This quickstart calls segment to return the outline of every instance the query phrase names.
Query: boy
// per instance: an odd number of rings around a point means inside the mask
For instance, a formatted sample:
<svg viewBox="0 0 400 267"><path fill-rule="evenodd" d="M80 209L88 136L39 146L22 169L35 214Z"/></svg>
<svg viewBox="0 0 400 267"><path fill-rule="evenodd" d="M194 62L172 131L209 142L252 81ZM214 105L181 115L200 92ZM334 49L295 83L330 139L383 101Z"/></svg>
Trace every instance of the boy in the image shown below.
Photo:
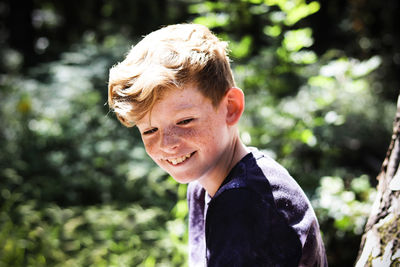
<svg viewBox="0 0 400 267"><path fill-rule="evenodd" d="M326 258L317 220L308 199L298 185L282 166L256 149L246 148L239 138L237 125L244 109L244 95L240 89L236 88L226 51L226 43L221 41L204 26L191 24L170 25L148 35L132 49L124 60L110 70L108 103L122 124L128 127L138 126L147 154L179 183L188 183L189 225L189 266L326 266Z"/></svg>

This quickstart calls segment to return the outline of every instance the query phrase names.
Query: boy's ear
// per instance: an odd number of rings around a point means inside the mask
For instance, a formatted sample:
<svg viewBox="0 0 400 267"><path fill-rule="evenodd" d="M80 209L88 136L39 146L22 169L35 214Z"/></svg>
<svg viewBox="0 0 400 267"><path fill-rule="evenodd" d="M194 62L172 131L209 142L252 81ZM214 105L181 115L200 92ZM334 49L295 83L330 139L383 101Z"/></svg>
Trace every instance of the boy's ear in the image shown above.
<svg viewBox="0 0 400 267"><path fill-rule="evenodd" d="M239 88L234 87L229 89L225 96L225 98L227 106L227 111L226 120L227 124L231 126L237 124L244 110L245 103L243 90L239 89Z"/></svg>

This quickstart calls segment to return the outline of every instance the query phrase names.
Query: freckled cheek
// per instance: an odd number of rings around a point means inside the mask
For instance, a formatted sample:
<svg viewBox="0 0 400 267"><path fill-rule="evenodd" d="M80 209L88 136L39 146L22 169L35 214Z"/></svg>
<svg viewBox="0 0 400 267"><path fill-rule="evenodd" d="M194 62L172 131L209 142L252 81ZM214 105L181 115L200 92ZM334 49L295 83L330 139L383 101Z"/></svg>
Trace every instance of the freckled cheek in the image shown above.
<svg viewBox="0 0 400 267"><path fill-rule="evenodd" d="M189 131L188 132L185 136L186 139L196 144L201 146L204 150L205 149L209 150L215 148L213 144L218 143L218 137L216 136L215 135L210 127L203 127L199 129L193 129Z"/></svg>
<svg viewBox="0 0 400 267"><path fill-rule="evenodd" d="M195 129L191 128L187 128L189 129L178 129L175 131L175 135L180 138L187 140L196 139L199 134L198 133L199 131Z"/></svg>
<svg viewBox="0 0 400 267"><path fill-rule="evenodd" d="M143 140L144 146L147 153L150 157L151 157L155 156L156 152L156 143L157 143L155 139L146 139L148 140Z"/></svg>

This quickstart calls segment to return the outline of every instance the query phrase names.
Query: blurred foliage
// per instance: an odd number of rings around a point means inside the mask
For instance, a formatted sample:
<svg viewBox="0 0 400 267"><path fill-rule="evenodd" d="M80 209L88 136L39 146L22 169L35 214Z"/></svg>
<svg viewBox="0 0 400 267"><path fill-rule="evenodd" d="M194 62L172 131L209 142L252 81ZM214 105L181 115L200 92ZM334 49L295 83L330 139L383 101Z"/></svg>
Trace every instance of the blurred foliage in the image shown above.
<svg viewBox="0 0 400 267"><path fill-rule="evenodd" d="M375 179L389 143L395 108L396 82L391 73L398 68L398 35L393 34L390 40L380 35L394 33L392 26L386 23L382 15L371 18L376 9L386 11L389 19L397 8L392 0L373 9L349 1L339 12L334 6L339 1L271 0L192 1L177 0L123 1L109 0L105 1L83 0L78 3L42 0L21 2L11 0L0 4L0 148L0 266L187 266L187 225L186 186L177 184L156 166L145 153L137 130L122 127L106 106L108 69L123 57L129 48L140 36L166 24L192 21L209 26L221 38L230 42L233 69L238 84L246 93L246 110L240 124L242 140L247 144L258 147L283 164L304 189L311 200L320 222L330 266L350 266L354 263L365 221L375 193ZM365 25L381 25L378 32L364 29Z"/></svg>
<svg viewBox="0 0 400 267"><path fill-rule="evenodd" d="M2 225L0 233L1 259L1 266L147 266L184 266L186 261L186 246L181 240L187 240L185 220L177 216L171 219L177 213L172 213L170 217L165 217L166 213L155 207L144 209L141 205L133 204L122 207L113 205L109 205L63 208L54 204L39 205L33 200L21 202L23 195L14 193L7 199L0 214Z"/></svg>
<svg viewBox="0 0 400 267"><path fill-rule="evenodd" d="M82 43L74 47L73 51L63 53L60 60L32 68L27 76L9 74L2 77L1 92L1 125L8 125L0 130L0 144L3 149L0 155L1 169L1 204L0 266L156 266L184 265L187 260L186 251L186 189L184 185L179 186L150 161L140 143L141 139L136 129L124 129L105 106L107 70L129 46L121 37L111 36L100 43L91 36L85 36Z"/></svg>
<svg viewBox="0 0 400 267"><path fill-rule="evenodd" d="M360 237L364 230L364 226L371 210L372 204L376 195L376 189L371 187L368 175L363 175L359 177L353 177L350 183L346 185L342 177L334 177L326 176L321 178L320 186L317 189L317 194L312 203L318 215L320 223L323 228L323 238L327 248L329 249L328 258L330 265L339 266L346 262L351 262L350 259L354 259L357 254L360 243ZM342 248L346 245L346 249Z"/></svg>

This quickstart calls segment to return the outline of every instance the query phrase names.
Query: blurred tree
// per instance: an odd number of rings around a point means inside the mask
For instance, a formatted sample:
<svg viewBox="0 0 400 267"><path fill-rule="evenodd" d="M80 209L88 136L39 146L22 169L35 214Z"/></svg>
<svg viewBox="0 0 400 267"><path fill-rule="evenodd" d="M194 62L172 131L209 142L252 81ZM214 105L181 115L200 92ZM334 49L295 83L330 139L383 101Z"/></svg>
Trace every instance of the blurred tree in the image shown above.
<svg viewBox="0 0 400 267"><path fill-rule="evenodd" d="M10 46L18 50L23 52L25 57L25 62L27 66L31 66L34 62L34 43L35 35L34 28L32 22L32 11L34 7L33 0L21 1L8 0L0 4L0 16L4 19L1 31L1 40L3 46L6 40Z"/></svg>
<svg viewBox="0 0 400 267"><path fill-rule="evenodd" d="M315 41L312 48L318 55L322 55L327 51L332 49L341 50L348 56L364 60L376 55L379 55L382 59L382 66L375 72L375 81L371 88L378 94L393 102L395 101L400 87L400 81L397 77L400 72L400 34L398 29L400 28L400 20L397 18L400 11L400 2L396 0L379 1L373 0L360 0L356 1L348 0L338 0L332 1L320 0L321 6L320 11L303 20L301 25L310 27L313 29Z"/></svg>
<svg viewBox="0 0 400 267"><path fill-rule="evenodd" d="M387 155L382 166L382 170L377 179L379 180L378 193L367 223L359 252L359 256L355 267L372 266L398 266L400 263L400 247L399 238L400 232L399 228L400 224L400 156L400 98L399 98L391 143L388 150Z"/></svg>
<svg viewBox="0 0 400 267"><path fill-rule="evenodd" d="M39 63L58 59L61 52L69 50L71 45L79 43L84 35L93 35L100 41L110 35L117 33L123 35L128 39L134 40L162 26L184 20L188 17L186 1L174 0L170 1L164 0L139 0L129 1L107 0L60 1L46 0L6 0L0 2L0 55L5 58L10 49L14 50L23 55L21 67L24 70ZM0 71L8 71L3 58L0 62Z"/></svg>

